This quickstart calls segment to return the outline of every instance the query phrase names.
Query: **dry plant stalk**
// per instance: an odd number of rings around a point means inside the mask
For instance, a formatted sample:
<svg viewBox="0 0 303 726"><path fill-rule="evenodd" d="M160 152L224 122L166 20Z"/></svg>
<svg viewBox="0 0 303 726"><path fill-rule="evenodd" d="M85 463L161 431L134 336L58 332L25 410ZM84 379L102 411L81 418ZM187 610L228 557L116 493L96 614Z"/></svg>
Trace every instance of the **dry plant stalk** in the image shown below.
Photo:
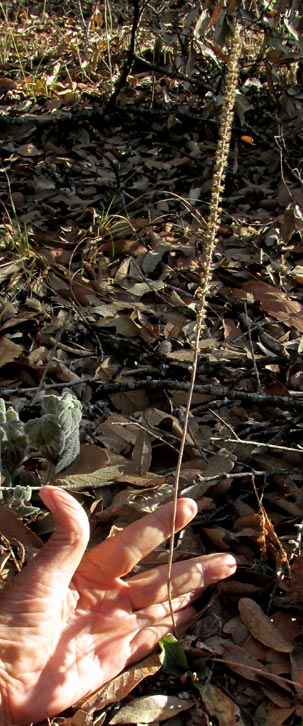
<svg viewBox="0 0 303 726"><path fill-rule="evenodd" d="M229 154L235 101L239 71L239 64L241 53L241 26L236 23L232 38L230 52L227 67L225 101L225 105L222 113L219 131L219 139L217 145L212 185L209 216L207 223L207 230L204 236L205 248L200 260L200 284L196 292L197 301L196 310L196 327L194 343L192 370L179 453L174 482L172 528L169 553L167 587L170 612L174 629L176 628L172 604L172 587L171 578L174 548L174 540L179 483L192 399L196 376L199 352L200 337L205 325L205 321L207 310L207 298L212 284L213 257L217 242L217 234L221 222L222 210L221 205L225 186L224 185Z"/></svg>

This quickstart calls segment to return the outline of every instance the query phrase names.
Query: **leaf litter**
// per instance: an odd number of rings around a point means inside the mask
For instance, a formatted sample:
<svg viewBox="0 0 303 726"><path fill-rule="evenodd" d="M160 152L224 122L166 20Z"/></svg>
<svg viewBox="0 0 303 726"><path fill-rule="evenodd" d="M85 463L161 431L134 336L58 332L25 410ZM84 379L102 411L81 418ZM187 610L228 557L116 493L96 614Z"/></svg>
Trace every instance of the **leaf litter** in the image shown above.
<svg viewBox="0 0 303 726"><path fill-rule="evenodd" d="M127 48L131 20L130 7L114 4L109 56L103 5L83 2L83 17L74 3L62 16L61 4L50 0L43 11L11 3L1 32L6 39L0 82L1 157L0 192L3 212L0 227L1 326L0 331L1 394L25 422L40 415L42 394L72 391L82 404L80 456L53 481L75 493L90 517L93 544L171 498L188 392L195 328L195 294L199 279L198 259L204 239L220 109L224 96L217 90L226 56L227 8L219 2L212 14L186 2L181 12L172 1L165 4L163 17L147 14L138 32L138 54L115 108L107 105ZM214 273L180 480L180 494L196 498L199 510L196 520L176 539L175 559L221 550L235 555L239 567L234 577L203 594L195 621L180 641L189 665L179 676L160 671L157 656L130 669L74 710L73 717L61 717L60 724L125 723L167 720L227 724L297 724L302 717L302 409L302 160L297 156L302 137L302 103L297 55L303 48L296 29L299 18L273 20L261 2L267 21L268 62L258 69L250 46L239 88L222 222L214 264ZM2 476L1 577L2 585L29 560L53 527L34 490L29 510L20 496L7 494ZM41 451L30 449L21 467L44 483L47 468ZM163 563L168 556L165 545L143 564ZM287 52L295 56L293 76L288 70ZM20 70L16 58L16 41L25 65ZM195 33L191 49L185 42L187 32ZM247 8L241 18L256 20ZM262 32L252 35L257 49ZM107 704L123 704L112 713ZM279 136L278 119L283 122L283 137ZM288 46L281 39L287 28Z"/></svg>

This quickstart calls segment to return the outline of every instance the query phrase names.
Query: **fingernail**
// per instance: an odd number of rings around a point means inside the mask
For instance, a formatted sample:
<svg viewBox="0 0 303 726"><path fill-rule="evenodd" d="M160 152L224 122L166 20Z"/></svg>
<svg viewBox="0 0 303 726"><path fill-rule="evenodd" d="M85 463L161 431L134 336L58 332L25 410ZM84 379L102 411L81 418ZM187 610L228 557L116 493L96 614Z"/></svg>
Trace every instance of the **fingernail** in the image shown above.
<svg viewBox="0 0 303 726"><path fill-rule="evenodd" d="M220 553L216 554L210 555L207 563L207 575L206 579L209 584L217 582L222 579L226 578L230 576L236 571L237 565L235 558L231 554Z"/></svg>
<svg viewBox="0 0 303 726"><path fill-rule="evenodd" d="M233 556L228 554L224 556L224 560L221 565L222 571L224 573L223 577L226 577L231 575L236 571L237 567L237 563L234 557Z"/></svg>

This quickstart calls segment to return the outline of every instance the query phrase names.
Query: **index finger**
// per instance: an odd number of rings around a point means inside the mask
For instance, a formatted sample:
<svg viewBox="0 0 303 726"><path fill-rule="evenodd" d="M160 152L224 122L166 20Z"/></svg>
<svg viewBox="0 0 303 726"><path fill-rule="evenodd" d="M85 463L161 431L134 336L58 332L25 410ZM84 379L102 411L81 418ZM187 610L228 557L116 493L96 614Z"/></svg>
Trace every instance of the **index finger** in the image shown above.
<svg viewBox="0 0 303 726"><path fill-rule="evenodd" d="M145 516L129 525L115 536L106 540L85 554L85 564L99 567L100 574L114 579L126 575L145 557L171 536L173 509L173 504L169 503L162 506L154 512ZM183 528L186 524L192 520L197 511L197 505L192 499L184 498L178 500L177 513L175 527L176 532Z"/></svg>

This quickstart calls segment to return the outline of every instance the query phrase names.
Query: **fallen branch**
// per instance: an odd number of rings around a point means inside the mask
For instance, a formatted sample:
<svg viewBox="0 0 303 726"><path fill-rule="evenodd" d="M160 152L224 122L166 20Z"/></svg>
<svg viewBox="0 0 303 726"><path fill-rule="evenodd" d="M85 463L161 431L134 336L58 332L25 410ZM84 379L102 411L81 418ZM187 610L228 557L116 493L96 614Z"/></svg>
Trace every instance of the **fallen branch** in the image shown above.
<svg viewBox="0 0 303 726"><path fill-rule="evenodd" d="M95 397L99 395L99 398L115 393L139 390L164 390L190 391L190 383L167 379L153 379L149 378L138 381L131 381L125 382L100 384L99 380L93 377L87 377L76 381L60 383L45 384L42 390L54 389L68 387L77 386L86 383L97 386ZM195 384L192 392L210 395L216 399L226 398L226 401L235 399L252 402L258 405L265 405L276 406L284 410L303 410L303 398L298 398L260 393L253 393L242 391L226 386L222 386L210 384ZM32 393L39 389L36 387L18 388L4 388L0 389L0 395L10 395L16 393L21 394Z"/></svg>

